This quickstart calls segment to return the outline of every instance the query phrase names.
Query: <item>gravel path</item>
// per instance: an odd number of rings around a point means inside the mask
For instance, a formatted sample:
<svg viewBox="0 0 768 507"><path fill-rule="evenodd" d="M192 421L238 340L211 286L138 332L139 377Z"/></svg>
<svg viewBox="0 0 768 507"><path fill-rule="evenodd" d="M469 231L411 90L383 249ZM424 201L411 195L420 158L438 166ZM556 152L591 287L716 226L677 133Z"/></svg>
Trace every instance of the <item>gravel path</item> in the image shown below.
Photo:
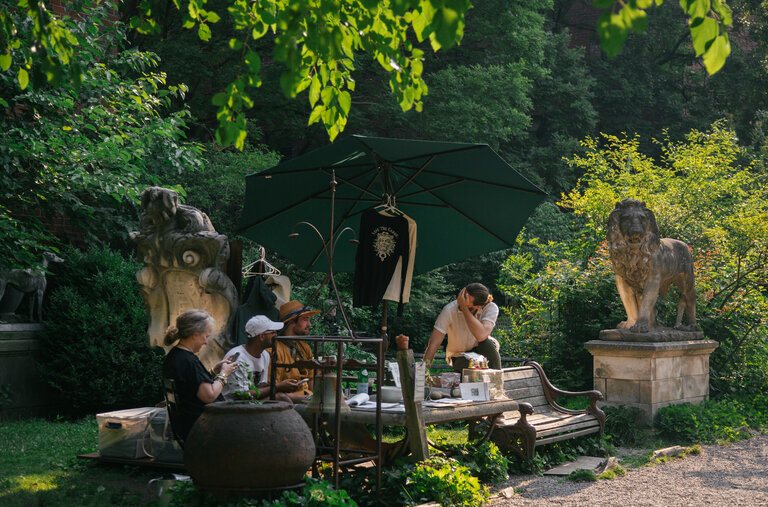
<svg viewBox="0 0 768 507"><path fill-rule="evenodd" d="M682 459L672 459L664 463L629 470L626 475L610 480L600 480L596 482L561 482L561 477L514 476L499 488L521 488L510 498L495 497L490 504L494 507L526 505L601 506L693 506L702 505L729 506L768 506L768 435L758 435L749 439L727 446L703 445L701 455L692 455Z"/></svg>

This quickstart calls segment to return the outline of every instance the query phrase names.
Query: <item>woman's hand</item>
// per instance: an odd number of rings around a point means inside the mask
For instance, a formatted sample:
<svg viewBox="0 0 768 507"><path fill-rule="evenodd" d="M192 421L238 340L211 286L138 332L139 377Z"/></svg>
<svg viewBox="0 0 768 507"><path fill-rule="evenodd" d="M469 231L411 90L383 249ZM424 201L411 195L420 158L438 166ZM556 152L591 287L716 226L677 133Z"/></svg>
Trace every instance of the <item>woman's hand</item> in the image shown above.
<svg viewBox="0 0 768 507"><path fill-rule="evenodd" d="M225 377L229 377L234 371L237 367L238 362L230 362L225 360L217 364L219 367L219 373L223 374Z"/></svg>

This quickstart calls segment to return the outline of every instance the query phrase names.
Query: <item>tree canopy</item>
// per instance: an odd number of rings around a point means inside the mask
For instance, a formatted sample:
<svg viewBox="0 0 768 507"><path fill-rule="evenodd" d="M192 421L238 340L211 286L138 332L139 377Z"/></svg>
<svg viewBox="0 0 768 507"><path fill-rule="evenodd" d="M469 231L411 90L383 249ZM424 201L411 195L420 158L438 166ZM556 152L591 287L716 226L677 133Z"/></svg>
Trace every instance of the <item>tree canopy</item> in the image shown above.
<svg viewBox="0 0 768 507"><path fill-rule="evenodd" d="M367 53L388 73L390 90L402 110L422 109L422 101L428 90L423 74L425 52L418 44L427 40L434 51L450 48L462 40L469 0L257 0L228 0L225 13L209 9L206 0L173 0L173 6L183 12L182 27L196 31L200 40L209 41L213 34L211 27L227 15L237 32L226 44L237 56L238 70L232 81L213 95L212 102L218 107L216 137L221 144L244 147L246 133L246 111L253 106L253 89L261 85L261 56L253 49L255 42L269 34L273 37L272 59L285 65L279 80L284 94L291 98L306 91L310 107L309 123L322 123L331 141L345 128L352 103L351 94L355 89L354 73L359 53ZM20 89L68 79L77 85L82 82L83 65L77 52L78 40L64 21L50 14L41 0L1 0L0 5L0 70L13 73ZM701 57L709 73L717 72L731 53L726 29L732 24L731 12L724 0L681 0L697 56ZM610 55L618 54L630 31L643 32L647 24L647 10L663 0L594 0L594 6L604 10L597 27L604 50ZM160 31L161 3L153 0L142 0L130 22L132 27L143 33Z"/></svg>

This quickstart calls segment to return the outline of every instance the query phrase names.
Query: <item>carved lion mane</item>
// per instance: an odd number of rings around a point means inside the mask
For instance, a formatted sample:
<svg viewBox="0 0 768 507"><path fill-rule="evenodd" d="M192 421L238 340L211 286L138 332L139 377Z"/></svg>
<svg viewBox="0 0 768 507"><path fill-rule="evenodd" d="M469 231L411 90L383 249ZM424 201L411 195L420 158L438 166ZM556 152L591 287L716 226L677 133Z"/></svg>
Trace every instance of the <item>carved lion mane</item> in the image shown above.
<svg viewBox="0 0 768 507"><path fill-rule="evenodd" d="M617 204L609 216L607 237L609 245L610 257L616 274L620 275L629 285L641 291L649 272L651 258L654 251L658 249L660 243L658 227L653 212L647 208L644 202L634 199L625 199ZM643 225L641 232L634 231L631 238L626 226L622 229L622 218L626 219L633 214Z"/></svg>
<svg viewBox="0 0 768 507"><path fill-rule="evenodd" d="M625 199L617 204L609 216L607 237L616 279L617 288L627 313L627 320L619 324L618 328L644 333L656 327L656 315L655 304L659 295L666 296L670 283L674 283L679 289L678 313L675 328L687 331L696 331L694 274L692 257L688 245L678 240L667 238L659 239L659 232L653 212L647 208L644 202L634 199ZM682 322L684 313L687 318L685 327Z"/></svg>

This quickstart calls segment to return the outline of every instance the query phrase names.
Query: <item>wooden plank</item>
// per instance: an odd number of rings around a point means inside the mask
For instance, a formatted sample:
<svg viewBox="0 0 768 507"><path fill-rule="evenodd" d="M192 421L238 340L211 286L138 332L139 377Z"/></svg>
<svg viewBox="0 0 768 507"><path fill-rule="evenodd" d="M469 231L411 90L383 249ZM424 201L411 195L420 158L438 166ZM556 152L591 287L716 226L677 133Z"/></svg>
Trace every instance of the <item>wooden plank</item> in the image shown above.
<svg viewBox="0 0 768 507"><path fill-rule="evenodd" d="M537 386L543 389L542 383L539 378L527 377L529 378L524 378L504 380L503 385L504 389L510 389L526 387L535 387Z"/></svg>
<svg viewBox="0 0 768 507"><path fill-rule="evenodd" d="M531 404L534 409L534 413L538 412L543 410L550 411L551 407L543 396L527 398L511 398L520 403L524 403L523 402Z"/></svg>
<svg viewBox="0 0 768 507"><path fill-rule="evenodd" d="M544 397L544 392L543 387L539 386L537 387L522 387L518 388L510 389L505 388L504 393L509 397L515 399L537 397Z"/></svg>
<svg viewBox="0 0 768 507"><path fill-rule="evenodd" d="M595 420L591 421L587 421L579 423L571 423L561 426L551 427L548 429L539 429L537 426L537 438L542 437L542 438L553 435L573 433L580 429L589 428L597 428L599 431L599 423Z"/></svg>
<svg viewBox="0 0 768 507"><path fill-rule="evenodd" d="M553 437L548 437L542 440L537 439L535 445L538 446L542 445L572 438L598 432L599 431L599 427L595 428L591 428L565 434L561 434Z"/></svg>
<svg viewBox="0 0 768 507"><path fill-rule="evenodd" d="M502 377L504 381L517 379L530 378L534 377L538 378L538 374L534 368L529 366L522 367L503 369L503 373Z"/></svg>
<svg viewBox="0 0 768 507"><path fill-rule="evenodd" d="M409 437L409 445L414 457L418 461L423 461L429 458L428 442L426 432L422 408L421 400L414 400L414 390L415 380L413 376L414 360L412 349L397 350L397 360L400 373L406 417L406 425Z"/></svg>

